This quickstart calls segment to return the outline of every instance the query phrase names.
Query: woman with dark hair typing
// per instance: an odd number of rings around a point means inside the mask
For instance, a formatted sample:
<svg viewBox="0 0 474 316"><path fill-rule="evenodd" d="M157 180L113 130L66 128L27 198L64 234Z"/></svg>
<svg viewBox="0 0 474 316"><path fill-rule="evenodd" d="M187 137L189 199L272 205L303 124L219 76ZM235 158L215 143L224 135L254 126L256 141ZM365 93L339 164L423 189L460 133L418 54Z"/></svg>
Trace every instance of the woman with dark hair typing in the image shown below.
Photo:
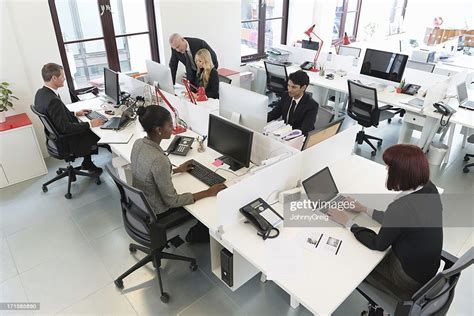
<svg viewBox="0 0 474 316"><path fill-rule="evenodd" d="M345 213L333 209L328 212L330 218L350 229L358 240L370 249L383 251L391 246L391 249L366 280L378 288L403 300L409 299L416 291L436 274L439 267L442 249L443 236L442 225L442 205L437 188L429 179L429 166L426 158L421 149L413 145L400 144L389 147L383 154L383 158L388 170L386 185L387 189L395 191L402 191L388 207L385 212L370 209L351 199L355 207L350 210L358 212L365 212L382 225L378 233L364 227L360 227L350 221Z"/></svg>
<svg viewBox="0 0 474 316"><path fill-rule="evenodd" d="M175 189L172 180L171 174L176 173L185 172L193 168L192 161L188 161L173 169L170 160L160 146L161 140L170 138L172 133L173 125L172 119L169 111L162 107L153 105L146 107L140 107L137 112L140 123L148 135L141 139L136 140L133 146L131 154L132 177L132 185L143 192L151 206L158 215L172 208L181 207L185 205L192 204L198 200L208 197L217 195L217 193L225 188L225 184L218 184L213 186L206 190L195 193L188 193L178 194Z"/></svg>

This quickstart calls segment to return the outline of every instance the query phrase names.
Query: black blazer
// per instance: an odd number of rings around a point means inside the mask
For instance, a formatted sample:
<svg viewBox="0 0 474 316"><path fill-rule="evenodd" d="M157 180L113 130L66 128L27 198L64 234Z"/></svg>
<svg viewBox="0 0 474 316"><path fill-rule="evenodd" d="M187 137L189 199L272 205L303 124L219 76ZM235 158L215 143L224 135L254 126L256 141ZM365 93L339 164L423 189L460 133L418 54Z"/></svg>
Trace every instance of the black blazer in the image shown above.
<svg viewBox="0 0 474 316"><path fill-rule="evenodd" d="M178 62L182 62L186 68L186 75L188 79L192 81L196 76L196 71L193 70L191 63L187 63L187 60L185 54L187 53L182 54L175 50L171 48L171 57L169 63L169 68L170 66L173 82L174 85L176 81L176 74L178 66ZM218 68L218 63L216 54L212 48L202 39L187 37L183 38L188 42L192 57L194 61L194 59L197 51L203 48L207 49L210 52L213 63L216 69ZM191 82L194 84L197 82Z"/></svg>
<svg viewBox="0 0 474 316"><path fill-rule="evenodd" d="M206 95L207 97L217 99L219 98L219 77L216 68L213 68L210 73L210 75L207 87L205 87ZM196 82L199 87L203 87L204 85L202 81L201 74L200 70L196 76Z"/></svg>
<svg viewBox="0 0 474 316"><path fill-rule="evenodd" d="M305 92L303 96L297 106L292 118L293 118L292 122L287 122L287 116L289 109L291 105L292 98L286 92L280 99L272 110L272 111L268 113L267 120L268 122L282 117L285 123L291 125L295 129L300 129L304 135L313 130L319 106L317 102L312 98L311 94Z"/></svg>
<svg viewBox="0 0 474 316"><path fill-rule="evenodd" d="M421 284L425 284L436 274L439 267L443 241L442 218L442 206L439 194L435 185L430 180L422 189L397 199L390 204L385 212L374 210L372 218L382 224L378 234L370 229L354 224L351 229L357 239L369 248L382 251L391 246L393 252L399 260L405 273Z"/></svg>
<svg viewBox="0 0 474 316"><path fill-rule="evenodd" d="M80 122L75 116L73 112L70 112L58 96L50 89L44 86L36 92L34 104L37 111L48 116L54 126L60 134L79 133L68 138L69 147L72 152L78 156L88 155L94 152L92 149L100 138L98 137L91 131L87 122Z"/></svg>

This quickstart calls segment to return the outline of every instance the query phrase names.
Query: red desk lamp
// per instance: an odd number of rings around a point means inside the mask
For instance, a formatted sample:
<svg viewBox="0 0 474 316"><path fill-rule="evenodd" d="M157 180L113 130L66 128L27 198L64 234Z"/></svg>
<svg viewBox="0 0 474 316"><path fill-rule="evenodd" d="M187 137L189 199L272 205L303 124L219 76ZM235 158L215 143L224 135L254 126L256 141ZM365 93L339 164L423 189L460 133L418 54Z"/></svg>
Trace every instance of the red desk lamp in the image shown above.
<svg viewBox="0 0 474 316"><path fill-rule="evenodd" d="M172 134L179 134L184 132L188 129L184 126L179 124L182 122L179 117L178 113L174 107L169 102L161 91L161 90L156 87L155 86L155 90L157 95L157 99L161 98L166 104L173 113L175 118L175 125L173 129Z"/></svg>
<svg viewBox="0 0 474 316"><path fill-rule="evenodd" d="M202 102L203 101L207 101L208 99L205 93L205 88L203 87L197 87L191 84L188 79L183 78L183 84L184 84L189 95L190 101L195 104L196 104L196 101ZM191 87L195 89L197 92L197 98L198 99L194 100L194 95L192 94Z"/></svg>
<svg viewBox="0 0 474 316"><path fill-rule="evenodd" d="M310 42L311 40L311 35L314 35L320 42L318 49L314 58L313 65L313 67L309 70L311 71L318 72L319 70L316 65L321 49L323 45L323 40L314 32L315 24L313 24L309 29L304 32L309 38Z"/></svg>

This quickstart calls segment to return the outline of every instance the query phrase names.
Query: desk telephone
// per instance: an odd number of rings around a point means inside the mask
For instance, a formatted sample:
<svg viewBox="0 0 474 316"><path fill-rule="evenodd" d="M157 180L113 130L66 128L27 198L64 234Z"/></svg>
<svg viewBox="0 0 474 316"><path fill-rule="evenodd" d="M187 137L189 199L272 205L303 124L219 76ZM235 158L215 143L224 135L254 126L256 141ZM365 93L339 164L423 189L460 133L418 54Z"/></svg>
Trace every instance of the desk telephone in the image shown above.
<svg viewBox="0 0 474 316"><path fill-rule="evenodd" d="M314 65L313 63L309 61L307 61L303 62L300 66L300 68L304 70L308 70L312 69Z"/></svg>
<svg viewBox="0 0 474 316"><path fill-rule="evenodd" d="M277 216L282 220L284 219L277 213L261 198L257 198L257 199L244 206L239 210L242 214L257 230L257 234L264 240L268 238L276 238L279 234L279 230L271 225L260 213L267 211L273 212L275 216ZM270 237L271 230L275 230L276 233Z"/></svg>
<svg viewBox="0 0 474 316"><path fill-rule="evenodd" d="M433 104L434 108L435 106L436 111L445 116L451 115L451 114L456 112L455 110L448 105L442 102L438 102Z"/></svg>
<svg viewBox="0 0 474 316"><path fill-rule="evenodd" d="M193 137L183 136L175 136L168 147L166 151L166 153L171 154L185 156L188 152L194 140L194 138Z"/></svg>
<svg viewBox="0 0 474 316"><path fill-rule="evenodd" d="M413 84L406 84L402 89L402 93L410 95L415 95L421 87L421 86Z"/></svg>

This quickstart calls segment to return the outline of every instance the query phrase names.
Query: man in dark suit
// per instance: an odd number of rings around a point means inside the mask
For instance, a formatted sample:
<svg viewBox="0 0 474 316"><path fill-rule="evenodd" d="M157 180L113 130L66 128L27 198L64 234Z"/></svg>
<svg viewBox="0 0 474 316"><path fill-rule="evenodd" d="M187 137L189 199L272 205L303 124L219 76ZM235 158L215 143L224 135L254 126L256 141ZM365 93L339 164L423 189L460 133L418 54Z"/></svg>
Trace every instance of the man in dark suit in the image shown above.
<svg viewBox="0 0 474 316"><path fill-rule="evenodd" d="M268 113L267 122L274 120L282 117L285 123L291 125L295 129L300 129L304 135L313 130L319 106L309 93L304 92L309 84L309 77L304 71L300 70L289 75L288 84L288 90L276 104L272 111Z"/></svg>
<svg viewBox="0 0 474 316"><path fill-rule="evenodd" d="M78 157L84 157L82 165L82 169L95 173L101 173L102 169L94 165L91 159L91 155L98 153L97 142L100 138L91 131L89 127L96 127L101 125L105 122L99 119L94 119L89 122L81 122L75 117L87 114L91 110L81 110L77 112L70 112L61 100L59 95L57 89L64 86L65 77L63 67L54 63L48 63L42 67L42 75L44 82L44 86L37 91L34 103L35 109L49 118L58 132L63 134L76 133L67 139L71 151Z"/></svg>
<svg viewBox="0 0 474 316"><path fill-rule="evenodd" d="M182 62L186 68L186 78L191 81L192 84L196 85L194 81L196 77L197 68L195 64L195 56L196 52L203 48L207 49L211 55L212 61L216 69L218 69L218 63L216 54L212 48L202 39L187 37L183 37L176 33L175 33L170 36L169 41L171 48L171 56L169 64L172 73L173 85L176 81L176 74L178 66L178 62Z"/></svg>

